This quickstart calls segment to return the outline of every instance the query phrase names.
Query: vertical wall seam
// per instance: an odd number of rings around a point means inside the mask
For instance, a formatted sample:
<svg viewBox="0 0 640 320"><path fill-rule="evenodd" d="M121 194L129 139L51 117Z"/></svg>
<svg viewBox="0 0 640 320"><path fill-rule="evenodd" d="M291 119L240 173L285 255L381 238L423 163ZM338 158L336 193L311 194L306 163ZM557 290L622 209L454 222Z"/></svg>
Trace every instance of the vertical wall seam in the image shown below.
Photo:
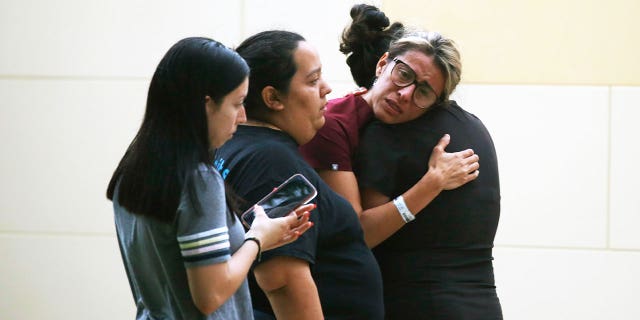
<svg viewBox="0 0 640 320"><path fill-rule="evenodd" d="M606 248L611 250L611 202L612 158L612 144L613 118L612 114L613 110L612 101L612 92L613 86L609 85L608 87L607 106L608 123L607 142L608 140L607 149L607 171L606 206Z"/></svg>

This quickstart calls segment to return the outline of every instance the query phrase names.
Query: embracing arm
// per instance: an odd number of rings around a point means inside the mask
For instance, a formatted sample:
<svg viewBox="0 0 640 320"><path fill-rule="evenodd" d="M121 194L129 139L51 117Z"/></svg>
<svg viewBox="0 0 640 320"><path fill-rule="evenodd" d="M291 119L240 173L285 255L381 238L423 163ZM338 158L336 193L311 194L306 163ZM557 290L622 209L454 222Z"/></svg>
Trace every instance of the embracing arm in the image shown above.
<svg viewBox="0 0 640 320"><path fill-rule="evenodd" d="M348 201L352 206L360 218L362 210L360 192L358 188L358 184L357 179L353 171L343 171L323 170L319 170L318 174L329 187Z"/></svg>
<svg viewBox="0 0 640 320"><path fill-rule="evenodd" d="M450 140L449 135L445 135L434 148L433 152L429 160L429 170L417 183L402 195L409 210L414 214L419 212L427 206L443 190L451 190L477 178L479 171L478 156L470 149L453 153L448 153L444 151ZM370 247L374 247L386 239L402 227L405 223L390 198L370 189L364 190L358 194L358 185L357 180L353 172L324 170L319 173L326 183L335 191L347 199L352 205L358 214L364 231L366 244Z"/></svg>
<svg viewBox="0 0 640 320"><path fill-rule="evenodd" d="M258 265L254 271L257 282L261 288L266 293L277 319L300 319L304 320L309 319L323 319L323 314L316 286L311 274L308 262L297 258L280 256L271 259Z"/></svg>

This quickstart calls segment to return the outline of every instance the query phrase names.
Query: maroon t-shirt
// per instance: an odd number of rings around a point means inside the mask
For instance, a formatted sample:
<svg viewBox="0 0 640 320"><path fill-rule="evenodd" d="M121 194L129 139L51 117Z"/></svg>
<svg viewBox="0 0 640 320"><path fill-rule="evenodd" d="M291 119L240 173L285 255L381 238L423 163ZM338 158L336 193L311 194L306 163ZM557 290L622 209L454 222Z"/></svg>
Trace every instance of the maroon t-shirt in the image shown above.
<svg viewBox="0 0 640 320"><path fill-rule="evenodd" d="M361 96L367 90L360 90L344 97L330 100L327 105L327 110L325 113L325 125L320 129L312 140L299 148L300 152L308 163L315 169L326 169L338 171L352 171L352 162L355 151L359 143L359 134L364 125L372 118L373 113L372 109Z"/></svg>

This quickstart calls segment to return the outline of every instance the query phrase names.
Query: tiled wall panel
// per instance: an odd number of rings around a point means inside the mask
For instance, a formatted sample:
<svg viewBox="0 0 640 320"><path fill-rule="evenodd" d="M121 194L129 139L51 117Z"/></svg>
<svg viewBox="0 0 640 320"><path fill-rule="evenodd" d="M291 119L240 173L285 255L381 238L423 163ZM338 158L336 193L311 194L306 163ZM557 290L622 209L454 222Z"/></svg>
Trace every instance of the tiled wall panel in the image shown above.
<svg viewBox="0 0 640 320"><path fill-rule="evenodd" d="M546 249L498 248L494 250L494 266L497 288L505 319L532 320L544 319L549 320L598 320L605 319L628 320L640 319L640 310L637 306L637 298L640 294L640 281L637 270L640 270L640 252L623 251Z"/></svg>
<svg viewBox="0 0 640 320"><path fill-rule="evenodd" d="M151 74L167 49L179 39L189 36L209 36L226 43L239 38L241 29L241 1L197 0L186 2L167 0L152 1L130 0L101 1L97 0L62 0L53 2L33 0L4 0L0 4L0 75L77 76L87 77L100 76L130 76L150 78Z"/></svg>
<svg viewBox="0 0 640 320"><path fill-rule="evenodd" d="M640 158L640 126L638 122L640 118L640 87L613 87L611 98L612 102L611 109L611 187L610 191L611 225L611 246L615 248L640 249L640 234L638 230L640 223L640 172L638 165Z"/></svg>
<svg viewBox="0 0 640 320"><path fill-rule="evenodd" d="M0 319L94 319L98 320L131 319L135 318L135 306L118 249L116 237L112 236L75 236L25 235L0 234L0 250L3 256L0 266Z"/></svg>
<svg viewBox="0 0 640 320"><path fill-rule="evenodd" d="M502 201L502 212L497 239L497 244L511 244L535 246L605 247L607 239L608 133L608 89L603 87L464 85L457 90L455 97L471 112L476 114L486 124L494 139L499 159Z"/></svg>
<svg viewBox="0 0 640 320"><path fill-rule="evenodd" d="M272 29L283 29L299 33L318 49L323 65L323 76L332 83L336 81L348 81L352 79L345 61L346 57L339 51L339 41L343 30L351 20L349 13L353 4L365 2L379 5L380 1L335 0L315 1L281 0L275 6L273 1L261 0L245 0L246 17L245 15L246 31L245 38L260 31ZM272 17L265 20L265 16Z"/></svg>
<svg viewBox="0 0 640 320"><path fill-rule="evenodd" d="M4 151L0 155L0 175L4 181L0 184L0 231L43 232L103 233L111 231L113 213L105 195L107 185L112 173L140 125L144 111L148 83L144 81L6 80L0 80L0 96L3 101L0 119L0 145Z"/></svg>

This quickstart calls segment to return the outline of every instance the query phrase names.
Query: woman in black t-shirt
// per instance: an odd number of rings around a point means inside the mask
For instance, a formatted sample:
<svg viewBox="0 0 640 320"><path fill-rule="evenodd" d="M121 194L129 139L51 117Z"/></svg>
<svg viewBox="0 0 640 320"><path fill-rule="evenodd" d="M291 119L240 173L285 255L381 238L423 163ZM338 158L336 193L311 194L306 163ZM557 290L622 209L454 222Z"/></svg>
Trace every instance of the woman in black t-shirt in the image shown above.
<svg viewBox="0 0 640 320"><path fill-rule="evenodd" d="M429 169L422 160L430 156L432 149L444 132L454 137L449 146L455 148L472 148L482 160L482 171L478 178L457 189L442 192L409 223L374 249L383 277L386 314L386 319L502 319L501 307L496 292L492 263L492 249L500 213L500 194L497 159L493 142L486 128L478 118L462 109L452 100L445 105L434 106L423 116L413 121L396 125L389 125L375 120L367 126L361 136L362 141L356 157L356 172L360 185L369 193L377 193L379 198L392 199L401 194Z"/></svg>
<svg viewBox="0 0 640 320"><path fill-rule="evenodd" d="M223 177L248 204L254 203L294 173L303 173L319 190L315 201L319 207L310 214L314 227L301 236L295 243L264 254L254 270L255 280L250 287L256 315L273 315L280 319L382 319L384 312L380 271L373 255L366 245L357 215L349 203L330 189L301 157L297 151L297 146L310 140L324 123L324 112L327 101L326 96L331 90L321 76L321 63L315 50L299 34L283 31L265 31L248 38L237 48L237 52L246 60L251 69L248 94L246 101L247 123L238 128L234 138L217 151L215 164Z"/></svg>
<svg viewBox="0 0 640 320"><path fill-rule="evenodd" d="M486 129L479 120L448 99L460 81L461 73L460 55L453 41L435 32L408 31L399 23L389 24L388 18L373 5L355 5L351 10L352 24L344 31L340 48L348 56L347 61L357 85L369 88L365 99L372 109L376 119L360 133L360 145L356 153L353 173L325 170L321 173L329 185L351 201L355 207L364 209L360 218L369 244L373 246L383 276L386 319L502 319L502 314L493 279L492 248L498 222L500 199L497 164L494 146ZM480 160L481 174L477 170L477 164L469 163L465 183L445 187L440 170L430 162L444 152L444 146L448 150L472 150ZM438 142L444 134L450 134L449 146ZM392 212L380 210L393 207ZM454 158L458 155L443 153ZM357 177L348 180L345 176Z"/></svg>

